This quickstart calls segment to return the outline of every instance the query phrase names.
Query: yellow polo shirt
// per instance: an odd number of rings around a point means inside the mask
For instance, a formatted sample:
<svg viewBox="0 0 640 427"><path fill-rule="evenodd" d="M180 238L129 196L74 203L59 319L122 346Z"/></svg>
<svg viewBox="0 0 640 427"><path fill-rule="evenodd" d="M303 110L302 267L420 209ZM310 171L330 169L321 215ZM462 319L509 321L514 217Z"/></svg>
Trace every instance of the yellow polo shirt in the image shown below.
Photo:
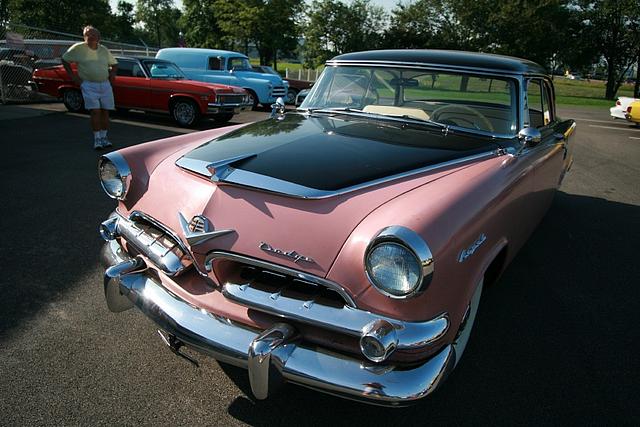
<svg viewBox="0 0 640 427"><path fill-rule="evenodd" d="M102 82L107 81L109 74L109 66L118 64L116 60L107 48L99 43L96 50L91 49L84 41L73 45L63 54L62 59L67 62L72 63L77 63L79 76L83 81Z"/></svg>

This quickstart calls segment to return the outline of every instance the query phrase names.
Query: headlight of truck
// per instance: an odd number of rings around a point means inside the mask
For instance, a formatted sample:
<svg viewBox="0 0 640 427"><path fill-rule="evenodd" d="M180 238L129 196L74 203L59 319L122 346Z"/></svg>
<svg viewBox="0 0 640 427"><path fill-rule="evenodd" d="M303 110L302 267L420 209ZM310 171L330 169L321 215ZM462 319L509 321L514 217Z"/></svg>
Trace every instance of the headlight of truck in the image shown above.
<svg viewBox="0 0 640 427"><path fill-rule="evenodd" d="M123 156L117 152L113 152L105 155L100 158L98 166L99 177L103 188L109 197L120 200L124 199L128 191L131 178L131 174L129 166Z"/></svg>
<svg viewBox="0 0 640 427"><path fill-rule="evenodd" d="M370 243L365 256L365 266L368 277L372 284L382 293L393 298L404 298L413 296L423 291L430 282L433 272L433 259L430 249L419 235L406 227L398 226L391 226L380 231Z"/></svg>

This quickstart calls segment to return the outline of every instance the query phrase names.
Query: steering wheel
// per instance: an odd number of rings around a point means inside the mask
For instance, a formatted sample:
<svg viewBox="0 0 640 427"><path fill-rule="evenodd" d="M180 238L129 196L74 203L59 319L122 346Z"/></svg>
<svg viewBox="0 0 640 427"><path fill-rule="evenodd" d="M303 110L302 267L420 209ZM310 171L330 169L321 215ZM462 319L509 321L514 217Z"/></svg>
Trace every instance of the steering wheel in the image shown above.
<svg viewBox="0 0 640 427"><path fill-rule="evenodd" d="M491 132L495 131L490 121L483 115L475 109L462 105L452 104L448 104L437 108L431 113L431 119L435 121L444 122L449 122L458 125L466 126L464 124L469 124L474 128L480 130L485 130ZM461 114L474 116L482 126L481 128L475 121L460 116Z"/></svg>

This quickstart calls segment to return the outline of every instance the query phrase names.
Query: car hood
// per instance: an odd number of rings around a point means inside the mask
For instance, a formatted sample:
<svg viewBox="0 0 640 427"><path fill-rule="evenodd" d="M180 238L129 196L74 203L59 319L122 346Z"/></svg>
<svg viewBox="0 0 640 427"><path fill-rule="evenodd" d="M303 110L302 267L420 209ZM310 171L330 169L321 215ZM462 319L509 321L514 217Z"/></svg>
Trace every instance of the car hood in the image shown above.
<svg viewBox="0 0 640 427"><path fill-rule="evenodd" d="M446 145L438 134L431 131L416 133L400 127L387 129L384 125L346 118L326 117L308 117L294 114L283 120L273 119L235 129L204 144L194 143L168 156L152 171L148 184L136 199L126 203L125 215L137 210L147 214L171 228L186 242L186 235L180 224L179 213L188 221L199 214L209 219L214 230L232 230L232 232L190 247L202 263L205 254L215 251L231 252L286 266L322 277L326 276L342 247L358 224L372 212L389 201L418 187L467 167L471 162L454 163L371 185L318 198L297 197L260 188L262 180L269 184L274 179L266 175L253 186L241 185L223 180L209 179L184 167L176 168L184 159L206 159L207 163L251 152L253 158L233 163L230 169L250 168L254 170L268 167L273 175L280 177L278 182L290 179L310 185L314 183L327 188L339 188L343 182L362 181L370 178L369 168L381 176L401 170L467 155L494 146L480 142L471 148L472 142L459 142L460 137L447 136L450 146ZM417 156L417 143L428 145L431 156L421 155L420 160L410 159ZM294 252L310 259L296 261L281 252ZM404 138L404 143L390 142L392 138ZM264 243L274 250L266 252ZM409 139L422 137L409 144Z"/></svg>
<svg viewBox="0 0 640 427"><path fill-rule="evenodd" d="M274 85L278 86L283 84L283 79L279 76L272 74L260 73L252 71L235 71L233 72L244 78L256 79L261 80L265 80Z"/></svg>
<svg viewBox="0 0 640 427"><path fill-rule="evenodd" d="M308 115L289 113L282 118L265 120L234 131L206 143L191 151L177 162L180 166L218 181L234 183L296 197L315 198L332 196L444 163L476 155L500 148L490 138L446 133L441 128L424 125L409 126L404 122L396 122L344 115Z"/></svg>

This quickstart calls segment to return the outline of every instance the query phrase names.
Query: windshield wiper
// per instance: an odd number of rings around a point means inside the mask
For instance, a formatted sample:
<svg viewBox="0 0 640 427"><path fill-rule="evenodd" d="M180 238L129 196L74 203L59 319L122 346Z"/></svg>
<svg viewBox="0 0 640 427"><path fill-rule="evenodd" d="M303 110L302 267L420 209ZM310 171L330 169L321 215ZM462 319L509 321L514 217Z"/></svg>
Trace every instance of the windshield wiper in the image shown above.
<svg viewBox="0 0 640 427"><path fill-rule="evenodd" d="M402 115L398 114L385 114L365 111L348 107L341 107L337 108L310 108L302 110L309 114L316 113L324 113L328 114L335 113L349 113L354 115L371 117L371 116L382 119L390 119L394 121L401 121L405 122L408 121L413 124L420 125L434 126L443 129L447 129L448 125L427 119L423 119L405 114Z"/></svg>

